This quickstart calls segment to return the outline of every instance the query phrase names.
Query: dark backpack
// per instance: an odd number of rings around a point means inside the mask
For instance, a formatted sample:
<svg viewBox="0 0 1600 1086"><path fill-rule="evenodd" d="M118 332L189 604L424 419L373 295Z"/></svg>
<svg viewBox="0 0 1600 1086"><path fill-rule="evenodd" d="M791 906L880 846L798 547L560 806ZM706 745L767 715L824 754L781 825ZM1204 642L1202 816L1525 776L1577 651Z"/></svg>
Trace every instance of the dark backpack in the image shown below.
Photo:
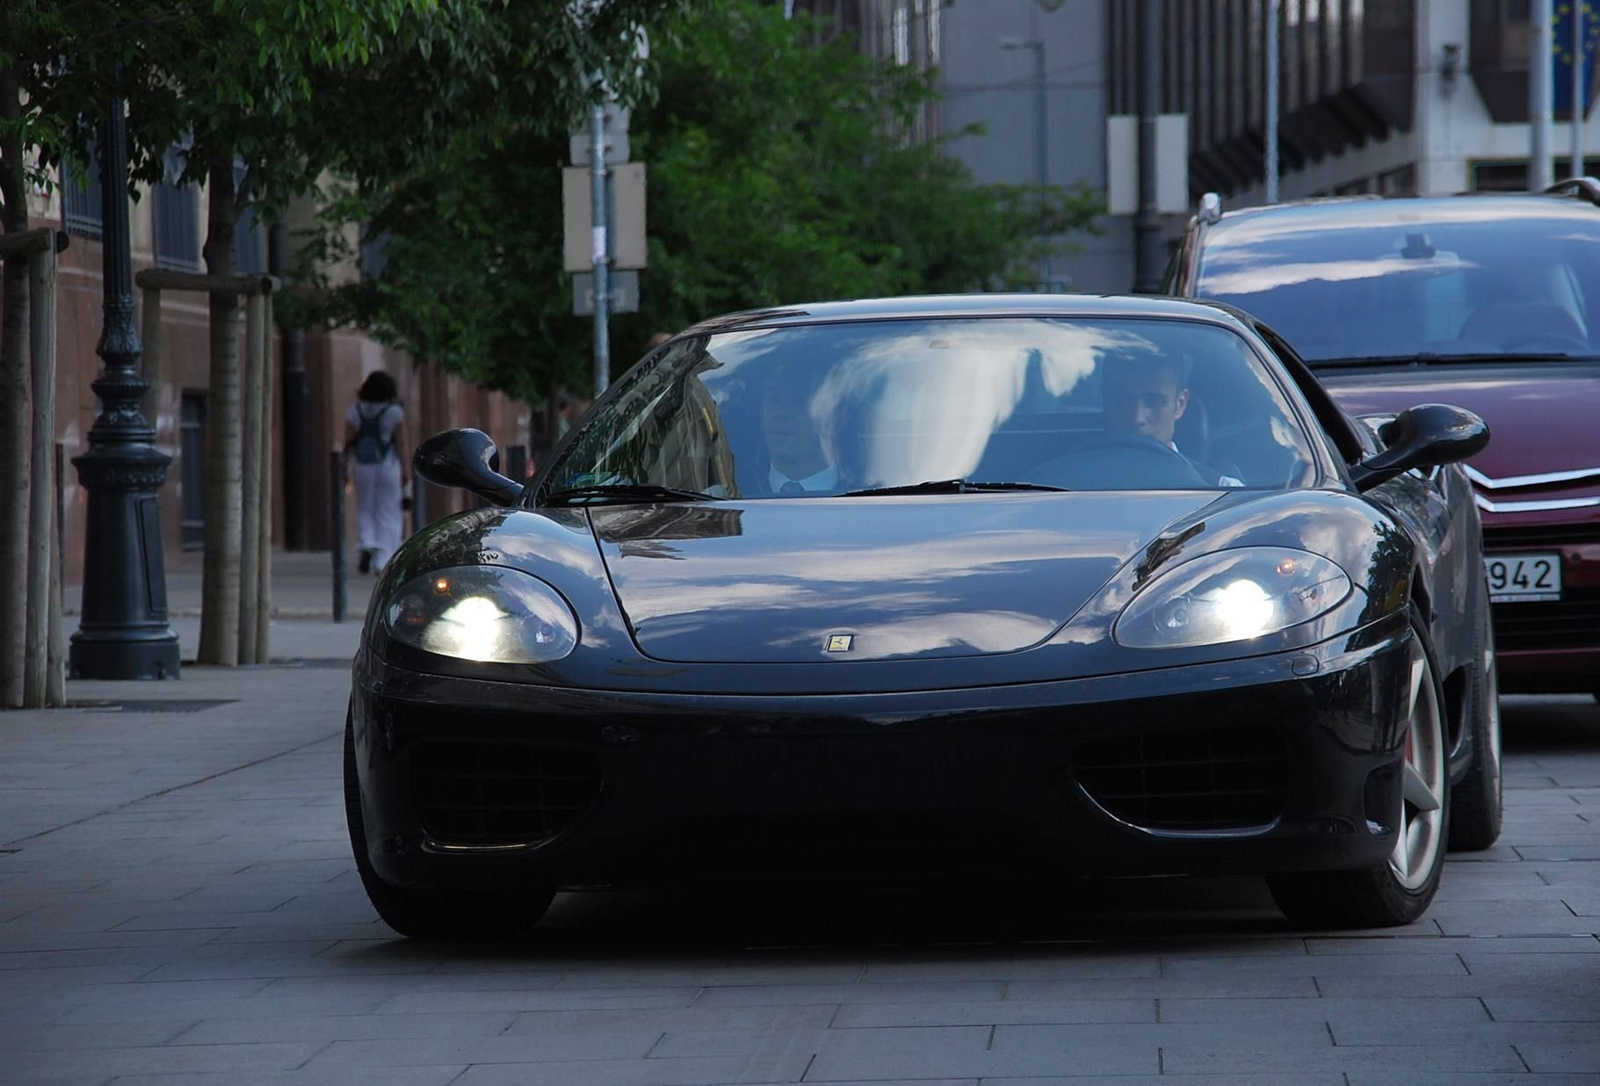
<svg viewBox="0 0 1600 1086"><path fill-rule="evenodd" d="M356 461L363 464L376 464L384 461L392 445L392 441L383 439L382 422L392 404L369 417L357 407L360 423L355 437L352 443L352 448Z"/></svg>

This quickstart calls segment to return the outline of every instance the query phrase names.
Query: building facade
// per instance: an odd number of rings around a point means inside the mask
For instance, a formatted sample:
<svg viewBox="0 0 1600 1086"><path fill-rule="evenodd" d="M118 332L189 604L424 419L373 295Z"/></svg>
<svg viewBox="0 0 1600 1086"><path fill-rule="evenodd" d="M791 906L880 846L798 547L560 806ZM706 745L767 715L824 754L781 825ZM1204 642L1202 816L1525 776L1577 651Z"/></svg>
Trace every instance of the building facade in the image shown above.
<svg viewBox="0 0 1600 1086"><path fill-rule="evenodd" d="M1359 193L1432 195L1468 191L1526 188L1530 139L1529 118L1530 4L1524 0L1277 0L1280 47L1280 199ZM1160 110L1190 115L1190 195L1217 190L1228 206L1264 201L1268 0L1174 0L1163 5L1159 34L1164 62ZM1137 109L1143 0L1112 0L1108 22L1109 96L1112 110ZM1557 179L1569 172L1572 112L1559 92L1551 143ZM1600 150L1590 79L1579 121L1583 147ZM1583 157L1592 170L1600 156L1587 149ZM1571 55L1570 43L1558 40L1554 47Z"/></svg>
<svg viewBox="0 0 1600 1086"><path fill-rule="evenodd" d="M820 16L834 33L854 35L861 49L880 59L934 70L940 96L914 127L913 138L945 137L949 154L963 161L979 182L1030 185L1042 182L1069 188L1082 184L1103 192L1107 179L1106 124L1108 90L1105 23L1108 0L793 0L791 7ZM1052 259L1039 273L1044 289L1104 292L1128 290L1133 278L1133 239L1131 217L1102 217L1099 234L1074 238L1081 252Z"/></svg>

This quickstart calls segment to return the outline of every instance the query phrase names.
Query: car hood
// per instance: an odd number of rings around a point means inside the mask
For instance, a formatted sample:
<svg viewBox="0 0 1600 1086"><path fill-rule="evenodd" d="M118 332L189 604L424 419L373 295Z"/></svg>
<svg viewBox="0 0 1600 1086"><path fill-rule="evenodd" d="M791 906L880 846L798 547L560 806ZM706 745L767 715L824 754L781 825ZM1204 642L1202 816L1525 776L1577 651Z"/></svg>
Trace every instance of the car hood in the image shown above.
<svg viewBox="0 0 1600 1086"><path fill-rule="evenodd" d="M594 508L590 518L615 594L641 653L664 662L772 663L982 656L1014 652L1041 643L1092 598L1122 565L1168 525L1218 498L1214 492L1161 492L868 497Z"/></svg>
<svg viewBox="0 0 1600 1086"><path fill-rule="evenodd" d="M1593 421L1600 416L1600 365L1579 362L1551 363L1526 362L1509 364L1479 363L1452 366L1443 364L1386 369L1317 369L1318 377L1340 405L1351 415L1394 413L1419 403L1444 402L1474 411L1488 423L1492 434L1488 447L1469 462L1479 482L1524 476L1594 469L1600 477L1600 436Z"/></svg>

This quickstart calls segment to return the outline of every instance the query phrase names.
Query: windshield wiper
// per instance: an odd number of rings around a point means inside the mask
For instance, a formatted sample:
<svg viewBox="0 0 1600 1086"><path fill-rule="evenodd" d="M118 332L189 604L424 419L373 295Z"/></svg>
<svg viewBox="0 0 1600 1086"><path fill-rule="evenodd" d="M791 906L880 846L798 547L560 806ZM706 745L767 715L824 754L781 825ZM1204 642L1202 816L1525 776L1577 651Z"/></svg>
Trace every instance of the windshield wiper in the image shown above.
<svg viewBox="0 0 1600 1086"><path fill-rule="evenodd" d="M971 481L959 478L940 480L930 480L914 484L868 488L844 492L838 496L847 497L907 494L974 493L1009 491L1042 491L1065 492L1067 488L1028 482L996 481Z"/></svg>
<svg viewBox="0 0 1600 1086"><path fill-rule="evenodd" d="M653 484L623 484L619 483L583 486L554 491L546 496L546 504L558 505L612 501L624 503L693 501L714 500L714 496L706 493Z"/></svg>
<svg viewBox="0 0 1600 1086"><path fill-rule="evenodd" d="M1600 361L1600 356L1554 352L1522 353L1515 352L1446 354L1422 352L1411 354L1357 356L1307 360L1307 365L1314 369L1323 366L1464 364L1477 363L1505 363L1567 361Z"/></svg>

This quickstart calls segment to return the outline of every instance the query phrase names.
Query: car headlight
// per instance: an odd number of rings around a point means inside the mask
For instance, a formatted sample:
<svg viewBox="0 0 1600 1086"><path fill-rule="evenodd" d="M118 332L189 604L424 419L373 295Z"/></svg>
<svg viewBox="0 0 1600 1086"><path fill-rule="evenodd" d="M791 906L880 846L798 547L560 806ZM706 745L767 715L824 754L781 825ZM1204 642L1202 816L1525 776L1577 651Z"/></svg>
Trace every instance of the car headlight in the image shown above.
<svg viewBox="0 0 1600 1086"><path fill-rule="evenodd" d="M1119 645L1136 648L1169 648L1228 643L1277 632L1315 618L1341 603L1353 588L1350 579L1338 565L1324 557L1289 548L1251 547L1213 553L1185 562L1161 574L1128 604L1116 621L1112 634Z"/></svg>
<svg viewBox="0 0 1600 1086"><path fill-rule="evenodd" d="M404 644L439 655L486 663L544 663L565 657L577 646L578 624L567 602L546 582L512 568L492 566L467 566L440 569L406 583L394 593L384 614L390 634Z"/></svg>

